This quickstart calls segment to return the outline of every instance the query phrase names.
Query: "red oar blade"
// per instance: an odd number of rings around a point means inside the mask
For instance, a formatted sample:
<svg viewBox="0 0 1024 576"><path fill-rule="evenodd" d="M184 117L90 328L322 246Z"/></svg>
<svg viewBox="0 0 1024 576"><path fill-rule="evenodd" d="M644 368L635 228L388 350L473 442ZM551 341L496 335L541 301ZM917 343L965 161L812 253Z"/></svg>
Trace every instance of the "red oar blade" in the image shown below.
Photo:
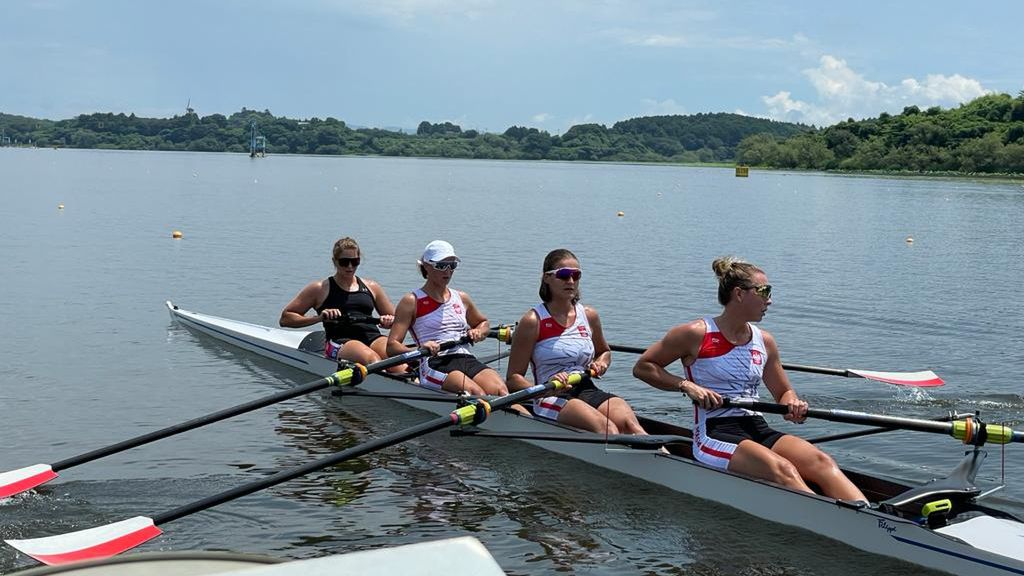
<svg viewBox="0 0 1024 576"><path fill-rule="evenodd" d="M891 384L897 385L919 387L935 387L944 385L944 381L932 371L906 372L883 372L851 369L850 372L864 378Z"/></svg>
<svg viewBox="0 0 1024 576"><path fill-rule="evenodd" d="M7 544L47 565L65 564L78 561L100 559L110 557L135 547L163 533L151 518L139 516L130 519L94 528L53 536L33 539L7 540Z"/></svg>
<svg viewBox="0 0 1024 576"><path fill-rule="evenodd" d="M42 484L58 476L48 464L38 464L7 472L0 473L0 499L5 498L24 492Z"/></svg>

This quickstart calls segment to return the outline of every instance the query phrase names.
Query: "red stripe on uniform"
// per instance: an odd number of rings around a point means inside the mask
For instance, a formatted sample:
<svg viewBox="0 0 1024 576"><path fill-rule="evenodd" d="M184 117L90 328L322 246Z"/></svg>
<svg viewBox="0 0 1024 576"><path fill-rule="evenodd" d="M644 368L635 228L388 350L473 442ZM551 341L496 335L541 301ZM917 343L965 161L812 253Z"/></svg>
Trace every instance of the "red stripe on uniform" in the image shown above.
<svg viewBox="0 0 1024 576"><path fill-rule="evenodd" d="M438 302L429 296L425 296L416 300L416 317L418 318L426 315L436 310L442 306L444 302Z"/></svg>
<svg viewBox="0 0 1024 576"><path fill-rule="evenodd" d="M562 406L555 402L547 404L542 400L539 405L543 408L558 412L562 409Z"/></svg>
<svg viewBox="0 0 1024 576"><path fill-rule="evenodd" d="M730 352L735 346L725 338L721 332L707 332L704 336L698 354L698 358L709 358L722 356Z"/></svg>
<svg viewBox="0 0 1024 576"><path fill-rule="evenodd" d="M700 448L701 452L717 457L723 458L729 460L731 460L732 453L723 452L709 447L701 443Z"/></svg>

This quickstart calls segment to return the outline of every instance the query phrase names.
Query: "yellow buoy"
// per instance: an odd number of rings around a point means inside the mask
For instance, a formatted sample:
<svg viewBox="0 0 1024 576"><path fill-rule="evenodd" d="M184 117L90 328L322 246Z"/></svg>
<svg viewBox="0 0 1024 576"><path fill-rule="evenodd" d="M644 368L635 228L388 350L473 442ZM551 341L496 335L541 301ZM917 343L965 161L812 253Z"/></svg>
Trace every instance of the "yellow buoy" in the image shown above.
<svg viewBox="0 0 1024 576"><path fill-rule="evenodd" d="M623 211L620 211L616 213L618 217L622 217L624 216L624 212Z"/></svg>
<svg viewBox="0 0 1024 576"><path fill-rule="evenodd" d="M57 208L59 209L57 210L63 210L64 208L64 204L58 204Z"/></svg>
<svg viewBox="0 0 1024 576"><path fill-rule="evenodd" d="M174 230L172 233L172 238L177 239L181 239L183 236L182 232L178 230Z"/></svg>
<svg viewBox="0 0 1024 576"><path fill-rule="evenodd" d="M735 177L749 177L749 167L747 166L737 165L735 168Z"/></svg>
<svg viewBox="0 0 1024 576"><path fill-rule="evenodd" d="M913 237L909 236L908 236L905 241L908 244L912 244L914 241Z"/></svg>

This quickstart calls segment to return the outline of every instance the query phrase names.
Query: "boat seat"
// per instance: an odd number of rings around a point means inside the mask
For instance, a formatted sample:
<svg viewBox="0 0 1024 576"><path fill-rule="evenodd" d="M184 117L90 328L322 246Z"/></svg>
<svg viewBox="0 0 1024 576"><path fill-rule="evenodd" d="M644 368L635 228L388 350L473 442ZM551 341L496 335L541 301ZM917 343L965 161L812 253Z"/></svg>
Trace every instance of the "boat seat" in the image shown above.
<svg viewBox="0 0 1024 576"><path fill-rule="evenodd" d="M883 507L887 507L907 513L919 515L924 504L942 499L950 499L955 505L976 497L982 492L974 483L975 477L980 466L987 456L987 452L980 450L972 450L966 453L965 457L947 477L933 480L920 486L913 488L887 500L878 503Z"/></svg>

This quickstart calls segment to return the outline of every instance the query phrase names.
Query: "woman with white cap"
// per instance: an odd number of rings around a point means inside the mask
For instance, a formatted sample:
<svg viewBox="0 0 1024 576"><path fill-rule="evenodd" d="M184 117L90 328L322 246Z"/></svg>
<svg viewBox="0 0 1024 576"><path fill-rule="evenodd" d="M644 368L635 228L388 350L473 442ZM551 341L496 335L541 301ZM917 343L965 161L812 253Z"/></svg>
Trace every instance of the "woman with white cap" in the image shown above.
<svg viewBox="0 0 1024 576"><path fill-rule="evenodd" d="M489 332L489 323L466 293L449 287L451 279L460 262L451 244L442 240L435 240L427 245L417 264L425 281L422 287L404 296L398 304L387 342L387 355L401 354L412 350L403 344L407 331L411 333L417 345L430 351L432 356L420 360L420 386L476 395L506 395L507 389L500 375L476 359L465 345L440 352L440 343L460 338L468 334L474 343L484 340Z"/></svg>

